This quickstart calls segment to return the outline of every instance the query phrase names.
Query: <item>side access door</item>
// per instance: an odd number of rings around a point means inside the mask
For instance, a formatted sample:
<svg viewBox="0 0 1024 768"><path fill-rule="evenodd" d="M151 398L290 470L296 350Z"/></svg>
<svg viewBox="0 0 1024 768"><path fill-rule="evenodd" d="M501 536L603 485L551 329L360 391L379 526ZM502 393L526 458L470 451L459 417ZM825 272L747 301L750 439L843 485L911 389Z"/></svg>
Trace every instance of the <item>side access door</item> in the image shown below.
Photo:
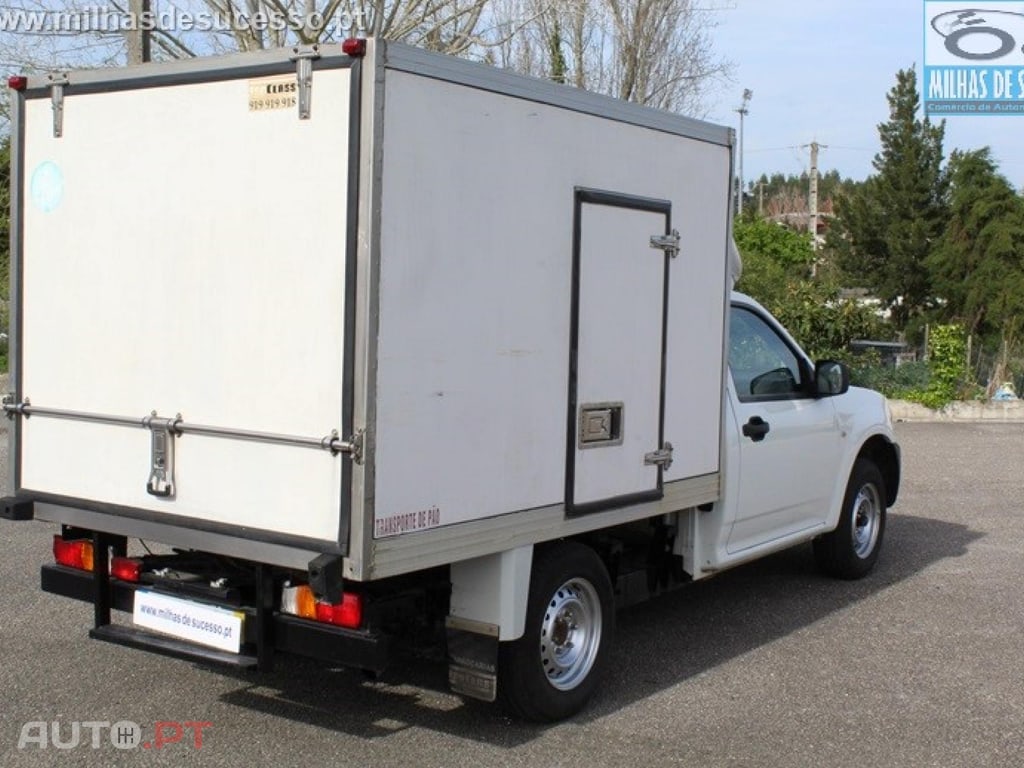
<svg viewBox="0 0 1024 768"><path fill-rule="evenodd" d="M566 508L571 515L662 497L662 468L671 451L664 443L666 310L670 264L676 236L672 235L669 202L591 190L576 190L566 487Z"/></svg>

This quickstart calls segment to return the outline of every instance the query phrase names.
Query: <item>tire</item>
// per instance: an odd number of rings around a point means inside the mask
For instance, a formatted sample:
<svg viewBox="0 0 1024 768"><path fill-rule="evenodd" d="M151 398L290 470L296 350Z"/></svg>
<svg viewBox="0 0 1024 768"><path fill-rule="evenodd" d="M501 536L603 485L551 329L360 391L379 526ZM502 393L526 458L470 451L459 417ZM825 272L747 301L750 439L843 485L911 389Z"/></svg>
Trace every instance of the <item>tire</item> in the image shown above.
<svg viewBox="0 0 1024 768"><path fill-rule="evenodd" d="M876 563L884 536L886 520L886 496L883 477L877 466L868 459L858 458L855 462L846 491L837 529L816 539L813 544L815 558L820 569L831 576L849 580L859 579L870 573Z"/></svg>
<svg viewBox="0 0 1024 768"><path fill-rule="evenodd" d="M534 722L553 722L567 718L581 710L593 694L605 666L614 630L614 608L612 584L604 564L592 549L576 542L565 542L536 552L532 569L524 634L518 640L502 643L499 651L498 696L505 709L515 717Z"/></svg>

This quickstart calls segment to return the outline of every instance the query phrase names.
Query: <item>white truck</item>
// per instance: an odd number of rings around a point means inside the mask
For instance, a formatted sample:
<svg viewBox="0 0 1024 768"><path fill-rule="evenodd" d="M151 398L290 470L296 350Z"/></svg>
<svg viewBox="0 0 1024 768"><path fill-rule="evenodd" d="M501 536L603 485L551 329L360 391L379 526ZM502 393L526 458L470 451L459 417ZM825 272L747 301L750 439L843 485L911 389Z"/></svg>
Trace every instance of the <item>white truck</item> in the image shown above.
<svg viewBox="0 0 1024 768"><path fill-rule="evenodd" d="M843 578L861 577L874 565L900 478L899 452L882 397L853 387L839 362L813 362L758 304L732 292L731 187L734 134L732 130L397 44L352 39L344 43L118 69L11 78L13 152L11 389L4 401L11 440L11 489L2 516L55 522L54 563L41 567L43 590L94 604L93 638L195 660L266 669L278 654L299 654L380 673L396 653L443 647L455 692L504 703L518 716L543 721L568 717L585 705L609 659L616 607L793 545L811 541L822 568Z"/></svg>

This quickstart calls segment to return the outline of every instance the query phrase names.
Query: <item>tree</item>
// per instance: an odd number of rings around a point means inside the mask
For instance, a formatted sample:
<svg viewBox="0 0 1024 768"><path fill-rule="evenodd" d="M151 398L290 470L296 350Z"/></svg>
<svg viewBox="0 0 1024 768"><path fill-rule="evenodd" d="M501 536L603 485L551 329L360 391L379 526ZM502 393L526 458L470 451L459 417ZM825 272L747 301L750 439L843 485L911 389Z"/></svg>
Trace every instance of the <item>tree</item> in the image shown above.
<svg viewBox="0 0 1024 768"><path fill-rule="evenodd" d="M880 323L869 308L859 305L855 301L840 299L838 286L809 278L814 255L809 234L796 232L780 224L761 219L748 220L734 221L734 237L743 261L743 272L736 288L755 298L775 315L814 358L849 359L849 342L855 339L878 338Z"/></svg>
<svg viewBox="0 0 1024 768"><path fill-rule="evenodd" d="M491 0L490 10L504 41L487 52L486 58L493 63L531 75L564 81L577 87L660 108L692 115L703 114L705 90L716 78L726 77L730 64L714 55L710 33L715 23L713 13L693 0Z"/></svg>
<svg viewBox="0 0 1024 768"><path fill-rule="evenodd" d="M840 265L851 279L872 290L891 312L894 324L901 330L931 304L931 282L925 259L942 235L946 218L945 197L947 182L943 167L944 122L933 126L928 118L918 119L919 97L915 70L909 69L897 72L897 82L888 95L890 118L878 127L882 147L872 163L876 173L849 194L838 199L835 224L830 234L829 244L837 253Z"/></svg>
<svg viewBox="0 0 1024 768"><path fill-rule="evenodd" d="M995 384L1005 378L1011 355L1016 355L1024 324L1024 202L997 169L988 148L969 152L954 152L949 163L950 190L949 199L950 213L948 226L937 247L928 260L937 294L941 299L937 315L944 321L962 324L971 336L981 341L981 347L996 359L990 377Z"/></svg>

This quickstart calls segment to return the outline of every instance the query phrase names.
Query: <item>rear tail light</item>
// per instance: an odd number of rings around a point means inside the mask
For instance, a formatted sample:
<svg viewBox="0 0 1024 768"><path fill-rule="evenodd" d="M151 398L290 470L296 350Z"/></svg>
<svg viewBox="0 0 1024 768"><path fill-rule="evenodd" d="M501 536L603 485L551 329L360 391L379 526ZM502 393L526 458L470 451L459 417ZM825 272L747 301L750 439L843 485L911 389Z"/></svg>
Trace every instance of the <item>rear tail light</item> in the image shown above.
<svg viewBox="0 0 1024 768"><path fill-rule="evenodd" d="M362 622L362 601L359 595L352 593L344 593L340 603L334 604L318 601L316 605L317 621L328 623L348 628L358 628Z"/></svg>
<svg viewBox="0 0 1024 768"><path fill-rule="evenodd" d="M334 604L316 600L312 589L307 585L293 586L286 584L282 590L281 611L284 613L348 628L358 628L362 623L362 597L354 593L343 593L341 602Z"/></svg>
<svg viewBox="0 0 1024 768"><path fill-rule="evenodd" d="M127 582L138 582L142 571L142 560L137 558L132 558L116 556L111 559L110 572L111 576Z"/></svg>
<svg viewBox="0 0 1024 768"><path fill-rule="evenodd" d="M94 571L94 562L92 542L84 539L78 540L65 540L59 535L54 535L53 542L53 551L56 563L81 570Z"/></svg>
<svg viewBox="0 0 1024 768"><path fill-rule="evenodd" d="M308 585L290 586L287 582L282 591L281 610L285 613L309 619L316 619L316 602L312 590Z"/></svg>

